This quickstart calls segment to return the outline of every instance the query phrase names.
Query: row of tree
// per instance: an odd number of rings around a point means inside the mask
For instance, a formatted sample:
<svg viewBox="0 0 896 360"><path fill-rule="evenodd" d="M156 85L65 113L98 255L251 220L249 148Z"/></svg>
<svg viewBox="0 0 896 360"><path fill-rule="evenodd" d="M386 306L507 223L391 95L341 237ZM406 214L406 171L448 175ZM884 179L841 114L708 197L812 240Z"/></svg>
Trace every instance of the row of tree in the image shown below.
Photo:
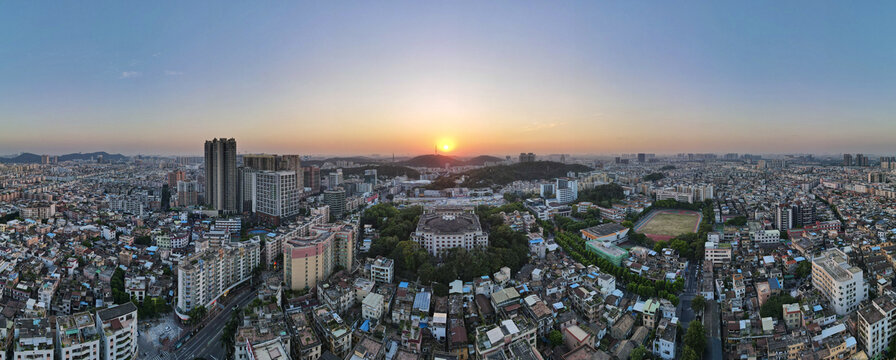
<svg viewBox="0 0 896 360"><path fill-rule="evenodd" d="M634 273L628 269L617 265L589 250L585 246L584 240L577 236L566 232L561 232L556 235L555 240L573 259L586 266L592 265L596 266L603 272L614 276L619 283L626 285L628 290L644 297L657 297L664 298L677 305L679 300L676 295L684 289L684 281L680 278L673 282L662 280L652 280Z"/></svg>
<svg viewBox="0 0 896 360"><path fill-rule="evenodd" d="M705 350L707 337L705 333L705 329L701 321L694 320L689 323L687 331L684 336L683 341L684 346L681 359L686 360L695 360L702 359Z"/></svg>

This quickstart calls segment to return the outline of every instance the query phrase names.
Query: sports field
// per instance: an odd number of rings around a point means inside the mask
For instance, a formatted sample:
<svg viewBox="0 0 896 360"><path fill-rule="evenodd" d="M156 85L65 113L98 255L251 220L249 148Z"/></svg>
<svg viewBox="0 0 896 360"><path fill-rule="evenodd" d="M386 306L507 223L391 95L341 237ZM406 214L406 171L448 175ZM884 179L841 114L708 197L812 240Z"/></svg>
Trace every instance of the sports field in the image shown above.
<svg viewBox="0 0 896 360"><path fill-rule="evenodd" d="M699 212L684 210L654 210L649 214L638 222L634 230L647 236L656 241L664 241L679 235L697 231L702 216Z"/></svg>

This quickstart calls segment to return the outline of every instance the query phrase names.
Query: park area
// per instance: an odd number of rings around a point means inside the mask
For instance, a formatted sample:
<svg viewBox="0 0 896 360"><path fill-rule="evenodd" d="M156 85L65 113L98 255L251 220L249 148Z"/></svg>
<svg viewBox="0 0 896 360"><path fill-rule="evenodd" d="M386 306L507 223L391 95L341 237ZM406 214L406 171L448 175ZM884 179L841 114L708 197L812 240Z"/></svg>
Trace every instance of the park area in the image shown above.
<svg viewBox="0 0 896 360"><path fill-rule="evenodd" d="M679 235L695 232L697 231L702 216L700 212L685 210L654 210L649 214L643 218L635 225L634 230L649 237L655 241L666 241Z"/></svg>

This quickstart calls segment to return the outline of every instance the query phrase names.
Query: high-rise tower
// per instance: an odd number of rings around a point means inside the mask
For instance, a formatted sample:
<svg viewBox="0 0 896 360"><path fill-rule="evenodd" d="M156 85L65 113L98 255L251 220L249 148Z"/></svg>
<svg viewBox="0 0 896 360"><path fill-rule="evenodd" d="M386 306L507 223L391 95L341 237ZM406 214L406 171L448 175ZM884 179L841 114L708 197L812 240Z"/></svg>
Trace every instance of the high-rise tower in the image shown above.
<svg viewBox="0 0 896 360"><path fill-rule="evenodd" d="M217 210L227 213L237 212L237 190L236 143L235 139L216 139L205 141L205 169L206 173L205 182L206 204Z"/></svg>

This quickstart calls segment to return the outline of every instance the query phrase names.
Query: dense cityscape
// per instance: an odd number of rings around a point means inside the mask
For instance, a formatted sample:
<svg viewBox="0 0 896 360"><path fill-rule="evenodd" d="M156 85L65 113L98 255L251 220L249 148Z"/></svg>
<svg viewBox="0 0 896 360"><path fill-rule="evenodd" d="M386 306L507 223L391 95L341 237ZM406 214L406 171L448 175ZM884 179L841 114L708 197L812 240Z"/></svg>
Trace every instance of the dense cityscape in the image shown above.
<svg viewBox="0 0 896 360"><path fill-rule="evenodd" d="M338 158L238 153L236 139L206 140L203 156L127 156L105 153L54 155L23 154L0 158L0 242L2 246L2 356L14 359L584 359L697 359L701 358L830 359L882 358L896 355L896 293L893 288L896 223L894 216L894 157L848 154L842 156L719 154L625 154L585 157L566 154L460 157L437 154L400 158L348 157Z"/></svg>
<svg viewBox="0 0 896 360"><path fill-rule="evenodd" d="M0 1L0 360L896 360L896 20L896 1L831 2L787 1L469 1L305 1L160 0L154 1Z"/></svg>

